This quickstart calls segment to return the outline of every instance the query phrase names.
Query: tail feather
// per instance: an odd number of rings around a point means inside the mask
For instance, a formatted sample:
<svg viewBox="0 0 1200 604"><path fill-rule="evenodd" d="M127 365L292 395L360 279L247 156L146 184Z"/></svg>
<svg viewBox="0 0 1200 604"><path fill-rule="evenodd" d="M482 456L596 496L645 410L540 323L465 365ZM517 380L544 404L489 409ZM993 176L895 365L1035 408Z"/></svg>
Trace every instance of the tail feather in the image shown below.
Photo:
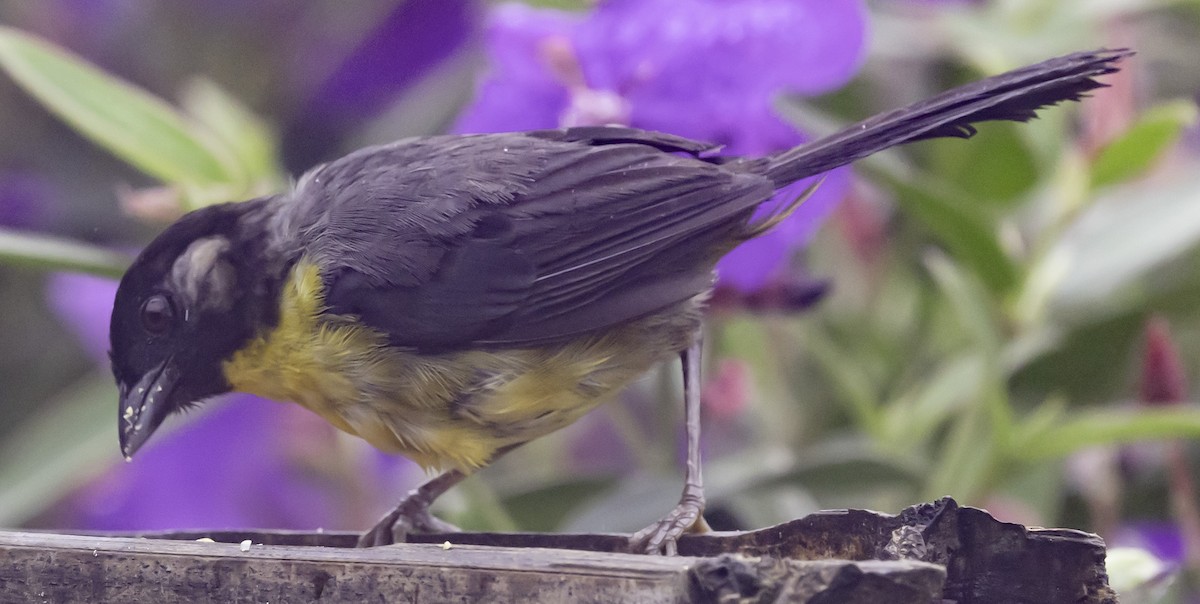
<svg viewBox="0 0 1200 604"><path fill-rule="evenodd" d="M764 172L779 187L825 172L894 146L925 139L944 137L970 138L976 131L973 123L993 120L1026 121L1035 117L1038 109L1069 100L1079 100L1092 90L1106 86L1093 78L1117 71L1116 63L1134 53L1126 49L1080 52L1052 59L975 82L896 110L875 116L832 135L767 158Z"/></svg>

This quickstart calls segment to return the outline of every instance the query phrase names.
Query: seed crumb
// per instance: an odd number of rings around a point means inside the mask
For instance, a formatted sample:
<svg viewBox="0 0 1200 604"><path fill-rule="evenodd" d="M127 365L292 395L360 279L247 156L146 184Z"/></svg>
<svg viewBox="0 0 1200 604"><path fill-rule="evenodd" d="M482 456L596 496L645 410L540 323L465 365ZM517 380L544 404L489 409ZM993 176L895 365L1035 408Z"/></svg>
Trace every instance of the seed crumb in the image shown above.
<svg viewBox="0 0 1200 604"><path fill-rule="evenodd" d="M242 541L239 546L240 551L247 552L251 550L252 541L248 539Z"/></svg>

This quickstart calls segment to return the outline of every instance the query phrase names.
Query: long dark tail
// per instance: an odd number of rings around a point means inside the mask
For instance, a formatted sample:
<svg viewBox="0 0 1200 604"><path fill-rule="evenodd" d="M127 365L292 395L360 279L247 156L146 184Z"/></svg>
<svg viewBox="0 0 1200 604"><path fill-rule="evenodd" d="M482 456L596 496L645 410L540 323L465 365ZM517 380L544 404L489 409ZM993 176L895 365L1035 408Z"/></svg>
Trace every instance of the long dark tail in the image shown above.
<svg viewBox="0 0 1200 604"><path fill-rule="evenodd" d="M977 132L971 123L993 120L1028 121L1036 116L1036 110L1067 100L1079 100L1089 91L1106 86L1093 78L1117 71L1116 63L1134 53L1126 49L1080 52L1052 59L975 82L899 109L875 116L832 135L767 158L765 173L780 187L830 170L894 146L924 139L943 137L969 138Z"/></svg>

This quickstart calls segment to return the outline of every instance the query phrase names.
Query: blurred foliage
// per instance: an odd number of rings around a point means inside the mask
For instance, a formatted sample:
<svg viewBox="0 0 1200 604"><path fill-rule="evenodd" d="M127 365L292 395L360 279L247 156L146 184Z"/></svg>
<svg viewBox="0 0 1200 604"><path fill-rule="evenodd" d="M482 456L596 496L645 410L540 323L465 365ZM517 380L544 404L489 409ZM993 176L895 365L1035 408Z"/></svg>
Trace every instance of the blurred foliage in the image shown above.
<svg viewBox="0 0 1200 604"><path fill-rule="evenodd" d="M710 423L709 460L705 466L712 511L743 526L768 524L827 507L849 506L891 510L947 494L1020 522L1114 532L1095 517L1087 483L1100 479L1063 462L1078 454L1147 440L1200 439L1200 405L1136 406L1142 325L1154 313L1169 318L1193 378L1200 358L1200 154L1196 126L1200 65L1181 59L1199 54L1200 4L1193 0L1008 0L911 4L874 1L872 55L861 76L844 91L813 103L781 100L781 112L811 132L820 132L963 81L1079 48L1131 45L1141 52L1109 88L1080 105L1051 109L1030 125L986 125L972 141L933 141L861 162L855 192L807 252L803 271L833 278L834 292L812 312L795 316L715 315L710 325L710 367L728 358L745 360L754 376L752 408L732 419ZM0 67L29 95L96 144L161 183L182 208L270 193L285 182L273 128L211 80L193 80L174 103L124 82L31 35L0 27ZM446 497L441 510L456 522L479 528L633 530L658 517L678 495L678 387L671 367L636 386L633 395L584 420L609 422L638 461L639 473L581 472L564 463L580 430L574 428L526 446ZM110 415L110 394L90 377L40 407L23 438L9 438L0 457L0 523L26 521L100 466L112 447L111 423L91 415ZM0 232L0 261L39 267L117 275L125 257L80 243ZM1126 472L1128 508L1169 520L1159 471ZM1131 571L1113 576L1159 575L1145 558L1126 553ZM657 406L647 421L645 400Z"/></svg>

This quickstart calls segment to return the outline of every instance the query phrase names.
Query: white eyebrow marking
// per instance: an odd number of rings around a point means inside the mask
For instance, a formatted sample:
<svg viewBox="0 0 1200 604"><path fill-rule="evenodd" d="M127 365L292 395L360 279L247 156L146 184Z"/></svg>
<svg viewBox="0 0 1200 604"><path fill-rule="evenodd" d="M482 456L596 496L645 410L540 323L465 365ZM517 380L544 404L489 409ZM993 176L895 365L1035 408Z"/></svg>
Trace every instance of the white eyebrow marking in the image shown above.
<svg viewBox="0 0 1200 604"><path fill-rule="evenodd" d="M196 240L177 258L168 277L171 289L183 298L185 315L184 320L189 320L191 307L205 307L220 310L226 309L231 305L236 281L233 267L222 256L230 249L231 244L225 237L215 236Z"/></svg>

